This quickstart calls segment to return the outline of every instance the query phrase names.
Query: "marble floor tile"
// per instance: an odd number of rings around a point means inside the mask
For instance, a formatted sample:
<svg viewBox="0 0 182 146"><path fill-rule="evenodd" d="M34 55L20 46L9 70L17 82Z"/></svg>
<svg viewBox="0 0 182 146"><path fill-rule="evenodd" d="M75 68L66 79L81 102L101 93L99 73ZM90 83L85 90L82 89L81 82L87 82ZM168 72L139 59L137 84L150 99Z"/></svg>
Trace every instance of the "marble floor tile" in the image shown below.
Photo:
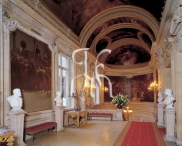
<svg viewBox="0 0 182 146"><path fill-rule="evenodd" d="M31 140L26 140L26 142L27 146L112 146L127 123L127 121L104 121L94 120L90 120L86 123L82 123L80 127L78 128L74 125L67 127L64 128L64 130L56 133L53 131L51 131L42 135L35 137L33 144ZM175 143L167 143L167 146L175 146Z"/></svg>

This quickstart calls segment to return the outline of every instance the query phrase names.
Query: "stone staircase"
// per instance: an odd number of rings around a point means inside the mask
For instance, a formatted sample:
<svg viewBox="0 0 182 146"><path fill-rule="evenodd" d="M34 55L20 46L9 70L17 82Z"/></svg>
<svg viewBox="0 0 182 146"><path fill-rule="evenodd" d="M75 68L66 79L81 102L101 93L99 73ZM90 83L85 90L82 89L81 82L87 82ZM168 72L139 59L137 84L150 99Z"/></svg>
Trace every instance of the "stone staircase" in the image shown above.
<svg viewBox="0 0 182 146"><path fill-rule="evenodd" d="M156 104L155 104L152 102L145 102L135 101L131 101L130 104L130 109L133 110L132 115L131 113L129 119L132 121L137 121L152 122L156 122L157 120L157 109Z"/></svg>

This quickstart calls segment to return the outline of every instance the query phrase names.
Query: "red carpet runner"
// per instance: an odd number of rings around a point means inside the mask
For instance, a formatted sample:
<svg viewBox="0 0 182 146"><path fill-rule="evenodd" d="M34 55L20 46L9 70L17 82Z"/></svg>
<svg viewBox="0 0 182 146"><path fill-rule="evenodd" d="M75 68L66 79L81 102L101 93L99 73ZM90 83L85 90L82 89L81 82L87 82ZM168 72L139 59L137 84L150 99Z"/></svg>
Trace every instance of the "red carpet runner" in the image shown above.
<svg viewBox="0 0 182 146"><path fill-rule="evenodd" d="M166 146L166 145L160 133L156 123L148 122L128 122L124 129L119 136L114 145L115 146Z"/></svg>

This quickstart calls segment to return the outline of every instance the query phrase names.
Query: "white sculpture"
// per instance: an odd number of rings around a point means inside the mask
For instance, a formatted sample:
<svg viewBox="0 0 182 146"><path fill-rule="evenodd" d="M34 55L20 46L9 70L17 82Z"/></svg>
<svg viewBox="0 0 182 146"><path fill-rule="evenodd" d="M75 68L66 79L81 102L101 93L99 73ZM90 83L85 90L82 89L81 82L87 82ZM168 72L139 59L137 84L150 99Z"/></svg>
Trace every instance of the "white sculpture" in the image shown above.
<svg viewBox="0 0 182 146"><path fill-rule="evenodd" d="M167 95L166 99L162 102L166 105L166 108L174 108L173 105L173 103L175 99L172 94L172 90L170 89L165 89L165 95Z"/></svg>
<svg viewBox="0 0 182 146"><path fill-rule="evenodd" d="M54 99L55 103L56 101L56 106L59 106L63 105L63 101L61 97L61 92L59 91L56 92L56 97Z"/></svg>
<svg viewBox="0 0 182 146"><path fill-rule="evenodd" d="M13 91L13 95L8 97L7 100L12 108L11 112L12 111L14 111L21 110L22 106L22 103L21 92L19 88L15 88Z"/></svg>
<svg viewBox="0 0 182 146"><path fill-rule="evenodd" d="M158 102L159 104L163 104L163 100L162 93L160 92L158 92Z"/></svg>
<svg viewBox="0 0 182 146"><path fill-rule="evenodd" d="M81 103L85 103L85 93L86 92L82 91L80 93L81 98L80 96Z"/></svg>

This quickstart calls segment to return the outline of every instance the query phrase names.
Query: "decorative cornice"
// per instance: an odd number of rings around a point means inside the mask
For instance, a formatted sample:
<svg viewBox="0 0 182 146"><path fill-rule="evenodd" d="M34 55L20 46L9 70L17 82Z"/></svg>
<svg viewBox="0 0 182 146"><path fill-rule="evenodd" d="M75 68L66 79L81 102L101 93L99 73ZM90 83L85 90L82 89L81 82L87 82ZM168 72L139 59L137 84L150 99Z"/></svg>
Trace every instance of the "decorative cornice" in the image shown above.
<svg viewBox="0 0 182 146"><path fill-rule="evenodd" d="M34 20L28 15L19 9L12 6L10 3L6 2L2 2L3 7L4 7L8 10L14 14L15 14L21 18L22 19L34 26L39 29L42 29L41 25L36 21ZM4 11L4 13L9 13L5 11Z"/></svg>
<svg viewBox="0 0 182 146"><path fill-rule="evenodd" d="M74 42L78 45L79 44L78 39L78 37L65 25L53 15L50 11L46 9L47 8L43 6L39 0L21 0L25 3L40 15L48 22L52 25L58 30Z"/></svg>

